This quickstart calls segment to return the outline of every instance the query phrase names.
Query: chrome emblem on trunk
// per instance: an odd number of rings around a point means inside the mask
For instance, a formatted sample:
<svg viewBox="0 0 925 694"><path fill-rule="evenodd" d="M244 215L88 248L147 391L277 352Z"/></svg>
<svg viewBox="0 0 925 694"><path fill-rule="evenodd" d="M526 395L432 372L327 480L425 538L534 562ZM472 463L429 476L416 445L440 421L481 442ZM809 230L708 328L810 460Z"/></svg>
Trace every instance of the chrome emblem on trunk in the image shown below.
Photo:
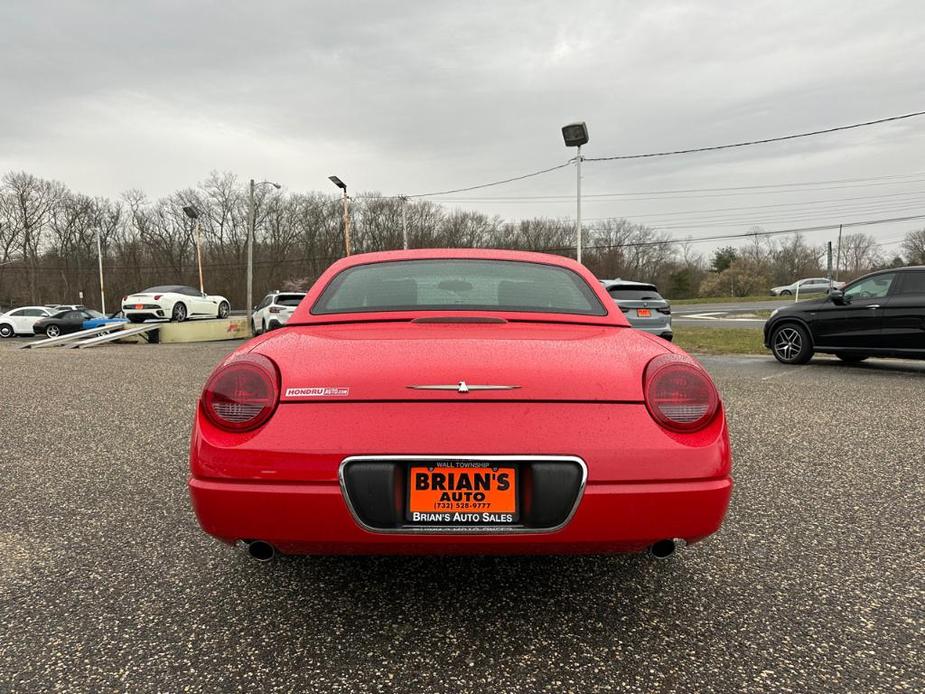
<svg viewBox="0 0 925 694"><path fill-rule="evenodd" d="M457 384L416 385L410 385L406 388L418 390L445 391L455 391L459 393L467 393L473 391L488 391L509 390L520 389L519 385L480 385L476 384L468 385L465 381L461 381Z"/></svg>

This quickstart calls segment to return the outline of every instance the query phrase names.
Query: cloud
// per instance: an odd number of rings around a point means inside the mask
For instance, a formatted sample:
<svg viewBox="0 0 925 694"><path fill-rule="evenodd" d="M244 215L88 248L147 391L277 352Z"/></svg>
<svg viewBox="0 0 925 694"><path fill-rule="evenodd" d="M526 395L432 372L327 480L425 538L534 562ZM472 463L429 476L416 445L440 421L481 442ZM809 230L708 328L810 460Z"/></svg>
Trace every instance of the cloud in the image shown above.
<svg viewBox="0 0 925 694"><path fill-rule="evenodd" d="M469 185L546 167L574 156L560 143L559 126L577 118L588 122L591 134L587 156L704 145L836 125L922 108L925 6L913 1L860 5L834 2L621 2L231 3L4 2L0 8L0 41L5 63L0 75L0 169L27 169L89 193L113 195L134 186L159 196L196 182L213 169L283 180L290 189L327 189L327 175L337 173L355 189L407 193ZM778 146L691 157L585 167L586 191L608 191L868 176L918 170L923 152L922 127L909 123ZM481 195L540 195L573 191L574 173L562 171ZM478 202L470 205L510 218L542 214L571 214L564 204ZM669 201L637 207L654 212L691 207L688 199L680 208ZM621 214L621 204L590 203L598 215Z"/></svg>

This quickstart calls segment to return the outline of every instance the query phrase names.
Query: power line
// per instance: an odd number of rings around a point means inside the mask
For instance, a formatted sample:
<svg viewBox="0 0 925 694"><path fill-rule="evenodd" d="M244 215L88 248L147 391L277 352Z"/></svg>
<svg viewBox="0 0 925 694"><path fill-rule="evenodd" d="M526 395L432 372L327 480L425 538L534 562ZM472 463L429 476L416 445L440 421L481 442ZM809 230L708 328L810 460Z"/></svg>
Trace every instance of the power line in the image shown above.
<svg viewBox="0 0 925 694"><path fill-rule="evenodd" d="M665 240L592 245L585 247L591 249L607 249L666 245L680 243L698 243L710 241L728 240L759 237L767 237L786 234L838 229L840 225L844 228L875 225L925 219L925 214L910 216L839 223L807 227L794 228L772 231L754 231L736 234L715 235L706 237L689 238L685 239L673 238ZM536 249L540 251L553 252L561 252L575 250L573 246Z"/></svg>
<svg viewBox="0 0 925 694"><path fill-rule="evenodd" d="M380 196L356 196L357 198L368 199L390 199L413 198L432 197L476 190L501 185L526 179L538 176L564 168L571 165L570 161L555 166L521 175L509 178L478 185L455 189L425 193L402 195Z"/></svg>
<svg viewBox="0 0 925 694"><path fill-rule="evenodd" d="M728 215L704 215L670 219L656 215L619 215L619 217L632 221L654 217L656 219L642 222L647 225L663 228L686 228L694 225L713 226L726 226L738 224L759 223L770 224L816 217L837 217L856 212L871 212L884 213L925 207L925 200L919 198L914 200L884 201L832 206L819 206L815 208L785 210L772 215L764 214L759 211ZM597 221L603 219L613 219L615 215L600 217L591 217L588 221Z"/></svg>
<svg viewBox="0 0 925 694"><path fill-rule="evenodd" d="M925 201L903 205L889 206L865 206L837 208L815 212L805 211L786 216L764 217L725 217L683 220L673 220L663 223L656 221L640 222L639 224L656 230L671 231L680 231L702 229L713 229L735 227L776 225L774 224L809 222L819 220L838 219L857 214L892 214L917 212L925 208ZM612 219L622 219L618 217L596 217L587 221L602 221ZM634 220L630 218L621 218L632 223ZM566 222L572 218L564 218Z"/></svg>
<svg viewBox="0 0 925 694"><path fill-rule="evenodd" d="M920 196L925 194L925 189L865 196L860 195L851 197L829 198L783 202L771 204L716 208L692 209L678 211L656 212L629 212L621 209L619 217L659 217L692 214L705 214L717 212L759 210L802 206L836 202L853 202L865 200L874 200L886 198L901 198L911 196ZM568 202L574 203L574 200Z"/></svg>
<svg viewBox="0 0 925 694"><path fill-rule="evenodd" d="M584 157L583 161L606 161L640 159L680 155L745 147L797 139L815 136L865 127L917 117L925 115L925 111L920 111L847 125L782 136L695 148L647 153L641 154L618 155L603 157Z"/></svg>
<svg viewBox="0 0 925 694"><path fill-rule="evenodd" d="M617 155L605 157L583 157L582 161L605 161L639 159L671 156L744 147L796 139L865 127L912 118L925 115L925 110L847 125L782 136L705 147L637 154ZM567 162L543 169L512 177L486 183L440 191L402 195L378 196L358 196L356 197L390 199L435 197L489 188L539 176L570 166L574 159Z"/></svg>
<svg viewBox="0 0 925 694"><path fill-rule="evenodd" d="M581 195L583 199L611 197L620 198L632 198L636 196L654 196L704 192L755 191L747 194L756 194L802 192L801 188L808 187L809 191L890 185L898 185L921 182L925 172L866 178L837 179L745 186L698 188L625 192L593 193ZM574 202L575 193L558 195L516 196L493 196L435 199L436 202L517 202L531 200L545 200ZM857 185L838 186L834 188L815 188L819 186L840 183L856 183ZM783 188L794 188L795 190L774 190ZM917 179L906 181L900 181L895 179ZM660 199L658 198L638 198L642 199Z"/></svg>

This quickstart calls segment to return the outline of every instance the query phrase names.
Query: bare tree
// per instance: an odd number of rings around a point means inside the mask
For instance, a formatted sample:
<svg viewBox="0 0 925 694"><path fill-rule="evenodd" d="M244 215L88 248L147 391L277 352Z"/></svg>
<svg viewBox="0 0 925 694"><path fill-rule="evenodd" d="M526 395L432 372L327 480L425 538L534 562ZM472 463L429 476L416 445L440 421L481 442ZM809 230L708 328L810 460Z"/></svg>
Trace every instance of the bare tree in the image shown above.
<svg viewBox="0 0 925 694"><path fill-rule="evenodd" d="M843 235L841 243L841 250L839 256L839 266L844 272L847 277L857 277L876 268L883 263L883 258L876 240L873 236L859 232Z"/></svg>
<svg viewBox="0 0 925 694"><path fill-rule="evenodd" d="M925 228L913 231L906 234L901 246L905 261L909 264L914 265L925 264Z"/></svg>
<svg viewBox="0 0 925 694"><path fill-rule="evenodd" d="M788 284L797 279L820 274L820 259L824 253L823 249L807 244L801 234L796 234L782 239L773 245L770 253L769 274L772 282L776 284Z"/></svg>
<svg viewBox="0 0 925 694"><path fill-rule="evenodd" d="M96 236L100 235L108 294L120 296L154 284L198 283L194 224L182 213L183 205L195 204L201 215L205 283L210 291L228 296L235 307L243 305L248 213L246 186L232 174L213 172L197 186L151 201L139 190L125 192L120 201L88 197L24 172L5 174L0 185L0 298L5 303L35 300L41 296L60 301L83 290L90 301L97 297ZM712 290L723 294L764 293L770 285L820 273L822 251L799 236L783 236L775 242L757 226L739 247L724 249L713 273L691 241L676 240L666 232L615 217L584 226L585 263L597 276L655 282L669 297L696 296ZM355 252L396 249L402 246L402 211L407 221L411 247L491 247L541 251L574 257L574 221L568 218L535 218L509 222L477 211L445 207L422 198L409 201L369 194L357 196L351 206ZM337 196L315 192L289 193L260 187L256 198L254 280L258 291L298 286L306 288L333 262L345 255L341 201ZM883 264L877 243L869 235L853 234L843 237L840 263L850 277ZM922 257L925 230L909 233L903 248L911 263Z"/></svg>
<svg viewBox="0 0 925 694"><path fill-rule="evenodd" d="M36 283L40 256L45 241L47 223L56 198L63 192L63 185L38 178L26 172L10 172L3 177L0 188L12 198L9 221L16 239L14 250L20 253L27 269L27 282L29 289L29 301L36 303L39 295Z"/></svg>

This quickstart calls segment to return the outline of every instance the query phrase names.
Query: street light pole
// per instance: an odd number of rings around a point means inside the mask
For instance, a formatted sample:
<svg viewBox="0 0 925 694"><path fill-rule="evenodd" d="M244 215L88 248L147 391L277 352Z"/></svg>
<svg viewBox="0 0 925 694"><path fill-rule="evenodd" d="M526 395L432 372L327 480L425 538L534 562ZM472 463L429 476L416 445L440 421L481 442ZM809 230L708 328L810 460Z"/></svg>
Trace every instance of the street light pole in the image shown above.
<svg viewBox="0 0 925 694"><path fill-rule="evenodd" d="M349 199L346 188L343 189L343 217L345 240L345 248L346 256L351 256L351 244L350 227L351 223L349 211Z"/></svg>
<svg viewBox="0 0 925 694"><path fill-rule="evenodd" d="M196 229L196 246L197 262L200 287L200 291L204 293L204 287L202 267L201 248L201 225L199 221L199 212L193 205L183 206L183 211L186 216L194 222Z"/></svg>
<svg viewBox="0 0 925 694"><path fill-rule="evenodd" d="M407 250L409 247L409 242L407 224L407 211L408 197L403 195L400 198L402 205L401 209L402 215L403 250Z"/></svg>
<svg viewBox="0 0 925 694"><path fill-rule="evenodd" d="M582 227L581 204L581 162L582 160L580 144L577 148L577 159L576 163L577 179L577 202L576 223L577 239L576 243L577 251L577 262L582 263Z"/></svg>
<svg viewBox="0 0 925 694"><path fill-rule="evenodd" d="M348 206L349 202L349 198L346 184L338 177L333 175L328 177L330 181L342 190L344 236L345 250L346 256L351 256L350 223L349 210Z"/></svg>
<svg viewBox="0 0 925 694"><path fill-rule="evenodd" d="M204 284L202 267L201 246L201 224L197 218L196 223L197 255L198 272L199 274L200 291L204 293Z"/></svg>
<svg viewBox="0 0 925 694"><path fill-rule="evenodd" d="M247 261L246 284L246 309L248 316L253 309L253 250L255 231L255 183L254 179L250 179L249 184L249 204L247 238ZM248 324L252 323L249 319Z"/></svg>
<svg viewBox="0 0 925 694"><path fill-rule="evenodd" d="M101 299L101 310L103 314L106 314L104 284L101 245L101 229L97 228L97 241L98 259L99 275Z"/></svg>
<svg viewBox="0 0 925 694"><path fill-rule="evenodd" d="M581 147L589 142L588 128L584 122L577 122L562 127L562 134L566 147L577 147L576 165L577 185L576 235L576 257L578 262L582 263L582 230L581 207L581 164L582 160Z"/></svg>
<svg viewBox="0 0 925 694"><path fill-rule="evenodd" d="M249 184L249 204L247 238L247 244L246 307L248 314L253 310L253 258L255 238L256 209L255 190L257 185L271 185L278 191L281 187L280 183L265 180L255 184L255 179L250 179ZM248 325L252 327L252 322L248 320Z"/></svg>

